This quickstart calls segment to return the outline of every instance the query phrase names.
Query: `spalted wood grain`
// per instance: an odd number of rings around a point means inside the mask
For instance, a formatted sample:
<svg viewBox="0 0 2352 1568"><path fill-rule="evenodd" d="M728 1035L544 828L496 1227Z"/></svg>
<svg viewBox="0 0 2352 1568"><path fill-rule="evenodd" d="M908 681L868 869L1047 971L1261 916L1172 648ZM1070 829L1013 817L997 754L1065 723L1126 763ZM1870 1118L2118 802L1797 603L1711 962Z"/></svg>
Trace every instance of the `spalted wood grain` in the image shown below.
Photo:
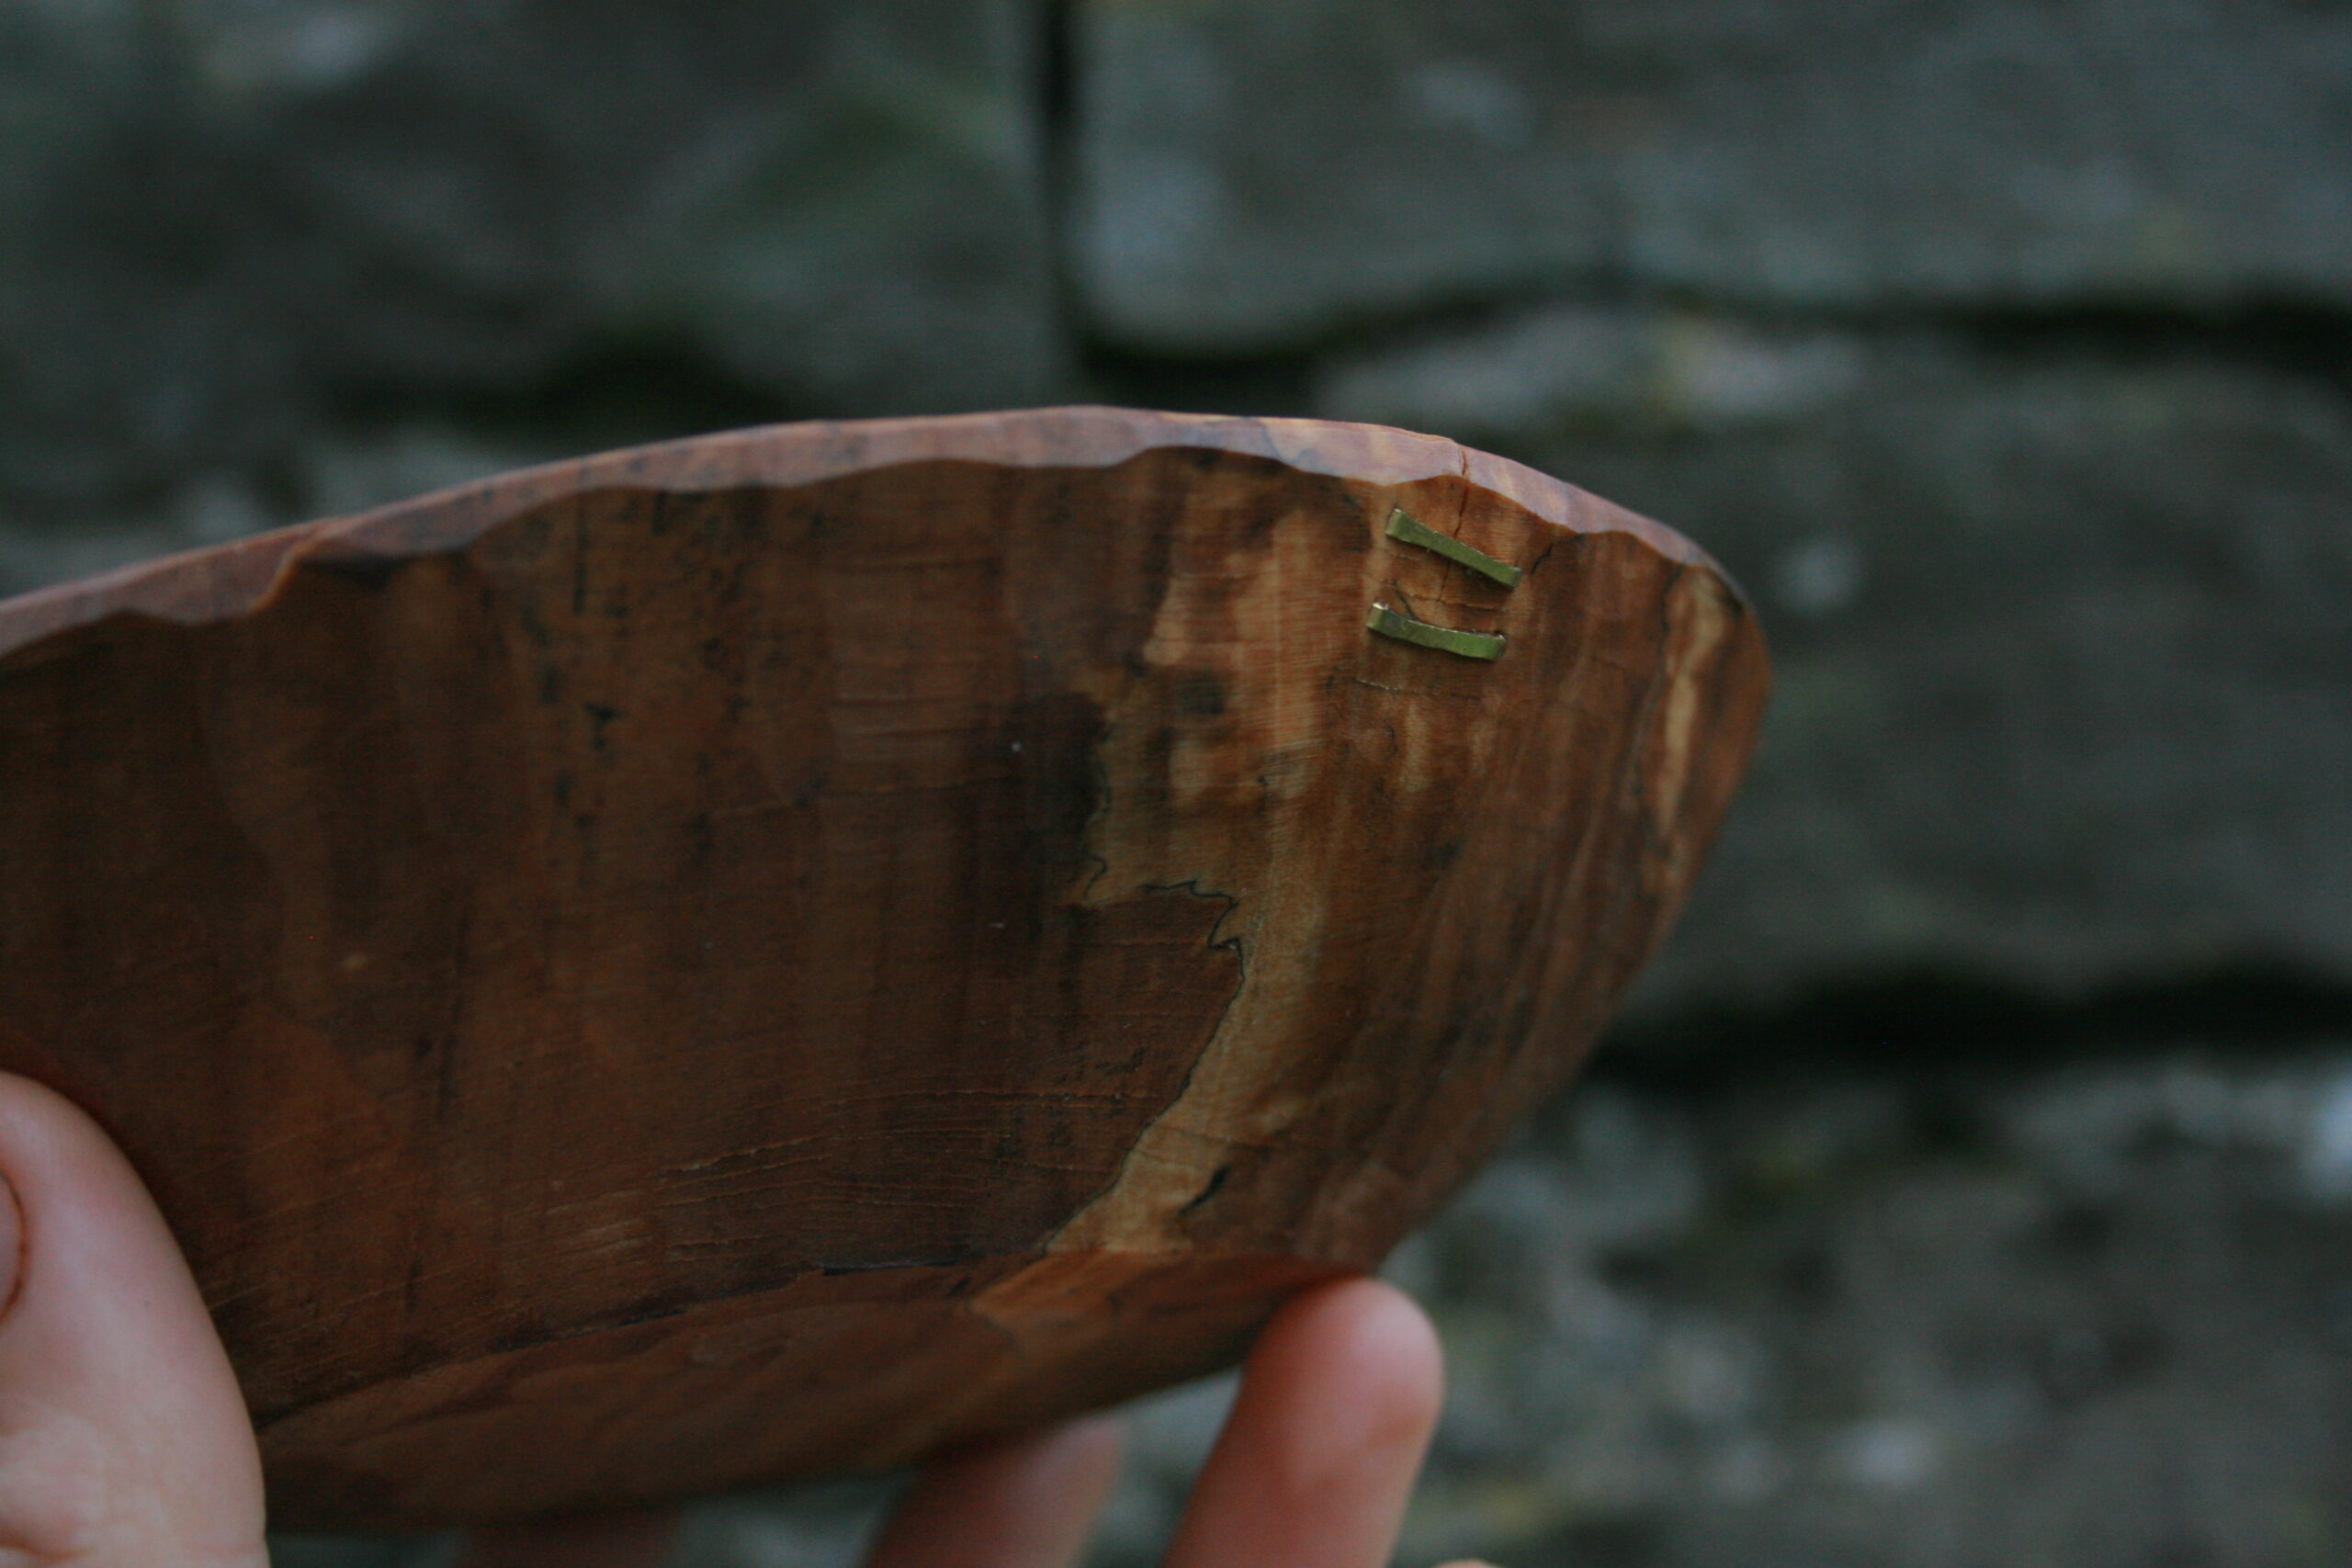
<svg viewBox="0 0 2352 1568"><path fill-rule="evenodd" d="M1283 1293L1377 1259L1567 1074L1682 897L1748 750L1767 677L1753 618L1711 562L1672 534L1558 483L1441 440L1363 427L1068 410L751 432L586 459L0 604L0 1065L57 1085L100 1116L153 1185L192 1259L258 1422L281 1526L389 1526L503 1517L904 1461L938 1446L1121 1398L1227 1362ZM1374 601L1508 640L1491 664L1372 635ZM1383 532L1394 507L1525 572L1510 590Z"/></svg>

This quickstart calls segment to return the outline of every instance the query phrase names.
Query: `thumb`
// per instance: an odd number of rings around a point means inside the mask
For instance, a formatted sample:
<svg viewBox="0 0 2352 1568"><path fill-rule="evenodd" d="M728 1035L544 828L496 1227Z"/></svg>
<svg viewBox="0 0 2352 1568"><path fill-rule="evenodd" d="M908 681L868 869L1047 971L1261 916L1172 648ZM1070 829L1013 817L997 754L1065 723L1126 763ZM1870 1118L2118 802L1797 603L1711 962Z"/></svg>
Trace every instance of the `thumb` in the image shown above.
<svg viewBox="0 0 2352 1568"><path fill-rule="evenodd" d="M0 1073L0 1562L98 1568L265 1568L262 1486L256 1449L237 1384L187 1266L161 1216L128 1162L96 1124L62 1097L28 1080Z"/></svg>

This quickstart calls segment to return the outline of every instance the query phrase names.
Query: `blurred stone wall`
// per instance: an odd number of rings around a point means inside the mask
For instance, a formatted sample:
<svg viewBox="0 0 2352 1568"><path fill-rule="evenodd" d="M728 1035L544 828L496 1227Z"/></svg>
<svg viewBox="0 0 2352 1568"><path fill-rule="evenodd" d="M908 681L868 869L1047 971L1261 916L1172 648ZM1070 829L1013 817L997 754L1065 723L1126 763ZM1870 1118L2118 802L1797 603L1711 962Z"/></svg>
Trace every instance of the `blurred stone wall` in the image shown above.
<svg viewBox="0 0 2352 1568"><path fill-rule="evenodd" d="M1633 1009L1689 1052L1723 1034L1706 1081L1626 1079L1535 1136L1398 1264L1436 1298L1468 1371L1417 1542L1551 1562L2267 1564L2341 1560L2344 1534L2346 1118L2338 1091L2352 964L2352 6L2324 0L0 0L0 592L591 448L766 420L1101 400L1370 420L1431 430L1525 459L1680 526L1722 558L1760 602L1780 666L1763 752L1691 911ZM2261 1064L2199 1055L2161 998L2254 977L2320 998L2321 1033ZM860 1499L707 1517L697 1562L835 1562L863 1517ZM1860 1028L1876 1057L1791 1075L1743 1019L1803 1035L1805 998L1878 987L1895 999ZM1214 1393L1162 1407L1112 1557L1138 1562ZM2017 1020L2064 1055L2069 1020L2120 993L2157 998L2100 1065L2020 1063ZM1932 1034L1981 1076L1927 1085L1904 1021L1958 993L2007 1000Z"/></svg>
<svg viewBox="0 0 2352 1568"><path fill-rule="evenodd" d="M1372 420L1437 431L1525 458L1679 525L1720 555L1764 604L1781 672L1763 758L1695 909L1638 1006L1764 1006L1894 971L1963 975L2038 996L2080 997L2185 973L2285 972L2352 985L2352 9L2307 0L1289 0L553 3L549 0L6 0L0 4L0 591L581 448L754 420L1109 399Z"/></svg>

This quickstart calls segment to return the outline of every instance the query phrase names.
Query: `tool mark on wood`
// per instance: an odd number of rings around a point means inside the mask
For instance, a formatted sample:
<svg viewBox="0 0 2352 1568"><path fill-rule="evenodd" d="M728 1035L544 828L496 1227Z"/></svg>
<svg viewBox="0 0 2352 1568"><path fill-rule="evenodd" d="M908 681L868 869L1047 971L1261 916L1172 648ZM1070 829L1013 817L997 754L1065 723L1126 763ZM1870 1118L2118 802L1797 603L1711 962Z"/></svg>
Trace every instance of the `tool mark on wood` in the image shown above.
<svg viewBox="0 0 2352 1568"><path fill-rule="evenodd" d="M1370 630L1391 638L1476 660L1491 661L1499 658L1506 648L1505 638L1499 635L1474 632L1439 626L1404 614L1376 601L1372 606L1366 622Z"/></svg>
<svg viewBox="0 0 2352 1568"><path fill-rule="evenodd" d="M1507 589L1515 588L1522 578L1521 570L1426 525L1399 507L1393 508L1386 527L1387 537L1430 550L1485 577Z"/></svg>

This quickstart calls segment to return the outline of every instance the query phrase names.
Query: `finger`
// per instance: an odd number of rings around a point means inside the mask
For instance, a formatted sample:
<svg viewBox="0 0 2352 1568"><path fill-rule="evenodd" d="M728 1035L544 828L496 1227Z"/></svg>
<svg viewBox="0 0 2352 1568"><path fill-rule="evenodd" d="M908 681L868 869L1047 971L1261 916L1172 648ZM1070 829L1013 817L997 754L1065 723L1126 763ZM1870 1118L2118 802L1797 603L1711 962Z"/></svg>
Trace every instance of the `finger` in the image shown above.
<svg viewBox="0 0 2352 1568"><path fill-rule="evenodd" d="M1122 1443L1119 1425L1111 1418L1095 1416L1028 1438L975 1449L928 1466L899 1504L867 1560L869 1568L1069 1568L1080 1560L1094 1520L1117 1477Z"/></svg>
<svg viewBox="0 0 2352 1568"><path fill-rule="evenodd" d="M1442 1393L1442 1359L1433 1328L1409 1298L1375 1280L1357 1280L1318 1289L1291 1303L1268 1325L1248 1359L1238 1400L1199 1479L1164 1568L1385 1568L1438 1413Z"/></svg>
<svg viewBox="0 0 2352 1568"><path fill-rule="evenodd" d="M123 1568L164 1563L198 1568L265 1568L261 1468L243 1401L186 1262L141 1183L102 1130L60 1096L26 1079L0 1073L0 1257L7 1272L0 1314L0 1545L22 1562L72 1562L78 1568Z"/></svg>
<svg viewBox="0 0 2352 1568"><path fill-rule="evenodd" d="M484 1529L469 1537L460 1568L658 1568L665 1562L677 1517L673 1510L638 1510L549 1522Z"/></svg>

